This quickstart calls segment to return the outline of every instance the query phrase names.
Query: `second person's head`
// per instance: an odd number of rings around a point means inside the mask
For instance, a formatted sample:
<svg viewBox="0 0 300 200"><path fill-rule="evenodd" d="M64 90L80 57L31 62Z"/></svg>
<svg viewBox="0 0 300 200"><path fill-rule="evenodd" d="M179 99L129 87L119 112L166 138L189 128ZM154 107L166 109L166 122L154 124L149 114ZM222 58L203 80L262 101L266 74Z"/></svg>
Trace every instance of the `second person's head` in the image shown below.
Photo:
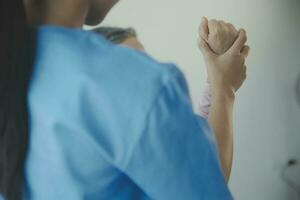
<svg viewBox="0 0 300 200"><path fill-rule="evenodd" d="M131 28L127 28L109 27L100 27L92 30L93 31L105 37L105 38L113 43L122 45L128 47L133 48L137 50L145 52L145 49L143 45L138 38L135 30Z"/></svg>

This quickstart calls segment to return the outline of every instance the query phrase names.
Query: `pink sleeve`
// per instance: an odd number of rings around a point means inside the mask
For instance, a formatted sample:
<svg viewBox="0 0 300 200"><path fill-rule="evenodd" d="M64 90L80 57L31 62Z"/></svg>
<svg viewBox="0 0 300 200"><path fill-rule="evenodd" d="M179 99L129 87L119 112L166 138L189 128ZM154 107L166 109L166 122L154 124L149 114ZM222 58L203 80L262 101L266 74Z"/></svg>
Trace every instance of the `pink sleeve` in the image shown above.
<svg viewBox="0 0 300 200"><path fill-rule="evenodd" d="M202 117L207 119L209 115L209 112L211 104L211 88L209 83L206 83L205 87L199 102L199 107L198 112L199 110L199 115L202 116Z"/></svg>

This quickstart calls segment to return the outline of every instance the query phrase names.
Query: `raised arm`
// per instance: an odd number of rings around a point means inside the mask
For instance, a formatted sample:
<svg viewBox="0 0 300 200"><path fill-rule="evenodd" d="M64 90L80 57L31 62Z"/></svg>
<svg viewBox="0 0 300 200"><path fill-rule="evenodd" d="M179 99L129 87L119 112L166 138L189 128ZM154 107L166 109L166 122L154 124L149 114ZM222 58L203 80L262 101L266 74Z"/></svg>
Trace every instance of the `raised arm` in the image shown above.
<svg viewBox="0 0 300 200"><path fill-rule="evenodd" d="M233 121L232 117L235 98L235 92L240 88L246 77L246 71L245 60L249 52L249 47L245 45L247 39L245 30L236 31L233 25L220 21L213 20L209 21L204 17L200 29L200 48L207 64L208 78L211 84L212 94L211 106L209 114L209 122L213 129L216 137L219 153L221 163L225 177L228 181L230 176L232 164L233 150Z"/></svg>

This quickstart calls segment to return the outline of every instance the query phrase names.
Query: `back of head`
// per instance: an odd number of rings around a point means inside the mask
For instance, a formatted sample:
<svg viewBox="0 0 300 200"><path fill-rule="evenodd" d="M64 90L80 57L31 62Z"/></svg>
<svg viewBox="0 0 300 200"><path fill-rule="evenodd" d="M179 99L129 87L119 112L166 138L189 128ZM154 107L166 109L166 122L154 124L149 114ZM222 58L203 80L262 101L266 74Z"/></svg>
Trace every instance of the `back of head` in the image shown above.
<svg viewBox="0 0 300 200"><path fill-rule="evenodd" d="M127 39L131 37L137 37L137 34L135 30L131 28L120 28L116 27L102 26L104 27L99 27L92 30L93 31L103 36L108 40L116 44L120 44L124 42Z"/></svg>
<svg viewBox="0 0 300 200"><path fill-rule="evenodd" d="M22 199L22 195L24 179L24 167L28 146L28 140L29 126L27 102L27 93L33 66L35 55L35 32L27 26L25 10L23 0L0 0L0 42L1 46L0 51L0 194L7 200L18 200Z"/></svg>

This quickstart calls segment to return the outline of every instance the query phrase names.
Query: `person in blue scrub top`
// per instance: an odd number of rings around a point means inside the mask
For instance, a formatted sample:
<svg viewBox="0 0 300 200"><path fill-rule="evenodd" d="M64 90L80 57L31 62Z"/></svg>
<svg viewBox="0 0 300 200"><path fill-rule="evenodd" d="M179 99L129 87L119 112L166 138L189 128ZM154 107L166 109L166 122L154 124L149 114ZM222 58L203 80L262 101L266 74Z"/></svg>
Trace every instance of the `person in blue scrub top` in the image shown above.
<svg viewBox="0 0 300 200"><path fill-rule="evenodd" d="M0 2L0 64L1 68L0 79L0 190L1 198L7 200L123 200L130 199L143 200L147 199L178 200L211 199L233 199L227 187L232 161L232 116L235 94L245 80L246 69L245 62L250 47L246 46L246 34L243 29L236 33L233 26L224 22L203 20L200 30L199 46L206 62L213 93L209 121L194 115L185 78L180 70L173 64L159 63L144 53L112 44L102 37L82 29L84 23L94 25L101 22L118 0L11 0ZM219 41L229 41L235 39L228 49ZM220 54L214 48L218 46L228 50Z"/></svg>

